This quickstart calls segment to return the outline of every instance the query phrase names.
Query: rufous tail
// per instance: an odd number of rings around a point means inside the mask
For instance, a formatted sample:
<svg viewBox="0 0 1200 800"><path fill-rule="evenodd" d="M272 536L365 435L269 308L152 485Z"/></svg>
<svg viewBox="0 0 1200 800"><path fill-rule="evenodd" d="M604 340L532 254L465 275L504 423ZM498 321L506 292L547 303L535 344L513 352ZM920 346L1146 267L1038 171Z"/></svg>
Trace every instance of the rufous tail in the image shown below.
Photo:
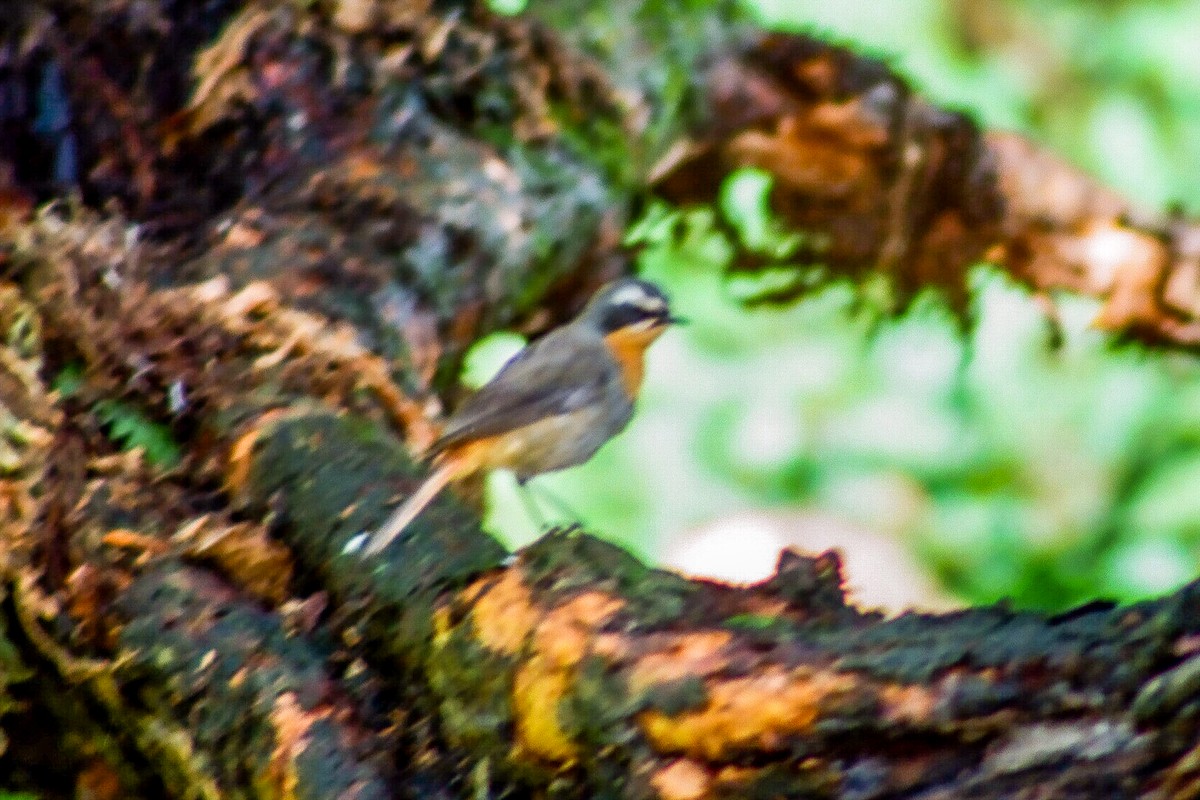
<svg viewBox="0 0 1200 800"><path fill-rule="evenodd" d="M460 471L462 465L451 459L442 464L393 512L384 525L375 532L364 549L364 554L368 556L378 554L401 533Z"/></svg>

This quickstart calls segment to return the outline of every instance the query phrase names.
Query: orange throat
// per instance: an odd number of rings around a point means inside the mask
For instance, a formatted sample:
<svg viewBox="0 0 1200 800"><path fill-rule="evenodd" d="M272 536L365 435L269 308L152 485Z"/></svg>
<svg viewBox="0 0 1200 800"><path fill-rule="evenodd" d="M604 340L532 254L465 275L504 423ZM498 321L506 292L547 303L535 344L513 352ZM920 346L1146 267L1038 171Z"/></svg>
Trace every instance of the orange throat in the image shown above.
<svg viewBox="0 0 1200 800"><path fill-rule="evenodd" d="M664 331L667 326L659 324L651 326L631 325L608 334L604 338L605 344L613 355L620 367L625 390L631 399L636 399L642 383L644 372L644 354L647 349Z"/></svg>

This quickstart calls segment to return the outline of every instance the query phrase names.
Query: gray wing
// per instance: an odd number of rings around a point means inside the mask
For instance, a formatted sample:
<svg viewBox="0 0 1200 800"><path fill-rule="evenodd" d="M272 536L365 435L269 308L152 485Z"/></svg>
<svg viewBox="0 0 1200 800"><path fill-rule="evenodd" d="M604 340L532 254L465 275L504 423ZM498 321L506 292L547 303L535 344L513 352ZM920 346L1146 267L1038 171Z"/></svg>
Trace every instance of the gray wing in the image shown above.
<svg viewBox="0 0 1200 800"><path fill-rule="evenodd" d="M568 327L551 332L513 357L493 379L463 403L450 418L441 436L431 449L431 455L460 443L499 434L530 424L546 417L564 414L601 401L609 381L619 378L619 367L604 344L597 338L583 337Z"/></svg>

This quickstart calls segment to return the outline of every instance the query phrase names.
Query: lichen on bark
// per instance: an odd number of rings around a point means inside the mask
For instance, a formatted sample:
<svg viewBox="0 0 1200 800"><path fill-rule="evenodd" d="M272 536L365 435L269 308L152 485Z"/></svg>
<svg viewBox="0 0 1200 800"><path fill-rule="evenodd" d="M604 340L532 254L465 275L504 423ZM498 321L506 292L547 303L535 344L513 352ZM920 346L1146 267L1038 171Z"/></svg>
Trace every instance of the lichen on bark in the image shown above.
<svg viewBox="0 0 1200 800"><path fill-rule="evenodd" d="M771 580L734 587L658 571L581 530L557 531L512 557L483 530L469 496L445 493L380 560L365 561L354 547L426 473L422 459L467 345L501 326L536 335L574 313L599 283L630 268L622 228L646 198L709 204L729 169L754 164L775 176L774 210L820 243L833 277L886 271L900 301L930 285L962 300L964 267L986 255L1038 290L1070 289L1105 297L1105 326L1173 346L1195 346L1193 240L1188 222L1134 219L1122 201L1049 155L925 102L884 64L807 35L761 36L727 4L623 0L595 27L587 3L542 3L515 20L463 3L95 3L21 3L0 46L4 130L16 148L0 152L0 704L9 748L0 765L27 764L19 779L51 796L352 796L759 797L1009 796L1023 790L1070 797L1196 794L1197 587L1129 608L1094 605L1054 618L997 607L891 619L846 603L837 554L784 556ZM160 460L127 434L129 425L149 427L179 455ZM1040 203L1040 178L1070 186L1063 205ZM1093 259L1096 241L1124 243L1118 265ZM739 253L735 269L758 269L754 253ZM74 774L48 778L55 756Z"/></svg>

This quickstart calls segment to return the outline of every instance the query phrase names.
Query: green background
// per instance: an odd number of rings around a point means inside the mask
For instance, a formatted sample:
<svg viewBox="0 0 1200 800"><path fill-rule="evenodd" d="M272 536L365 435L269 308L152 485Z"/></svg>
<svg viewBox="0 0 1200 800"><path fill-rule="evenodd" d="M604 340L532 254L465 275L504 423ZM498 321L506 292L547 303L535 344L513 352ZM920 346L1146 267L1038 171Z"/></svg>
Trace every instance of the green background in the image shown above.
<svg viewBox="0 0 1200 800"><path fill-rule="evenodd" d="M1081 298L1059 297L1066 341L1052 348L1050 328L1026 292L983 264L974 271L971 330L964 336L937 296L924 297L903 318L884 320L850 286L827 287L790 309L748 309L740 300L746 290L722 277L731 246L711 223L723 214L745 239L786 244L786 236L766 210L767 176L745 173L730 177L719 207L685 212L655 205L629 236L644 247L640 271L663 285L692 326L672 331L651 350L645 391L634 424L587 465L536 481L567 504L589 528L626 544L653 562L684 532L734 514L784 514L786 519L836 520L891 539L954 598L975 603L1010 597L1021 607L1059 608L1098 596L1128 600L1167 591L1194 577L1200 548L1200 370L1192 356L1120 346L1088 327L1099 306ZM1200 2L976 2L945 0L759 0L747 6L769 27L819 32L886 59L936 103L968 111L986 126L1021 130L1149 208L1197 208L1200 132ZM515 545L537 534L510 482L493 478L490 524ZM483 381L521 342L503 335L480 344L465 379Z"/></svg>

